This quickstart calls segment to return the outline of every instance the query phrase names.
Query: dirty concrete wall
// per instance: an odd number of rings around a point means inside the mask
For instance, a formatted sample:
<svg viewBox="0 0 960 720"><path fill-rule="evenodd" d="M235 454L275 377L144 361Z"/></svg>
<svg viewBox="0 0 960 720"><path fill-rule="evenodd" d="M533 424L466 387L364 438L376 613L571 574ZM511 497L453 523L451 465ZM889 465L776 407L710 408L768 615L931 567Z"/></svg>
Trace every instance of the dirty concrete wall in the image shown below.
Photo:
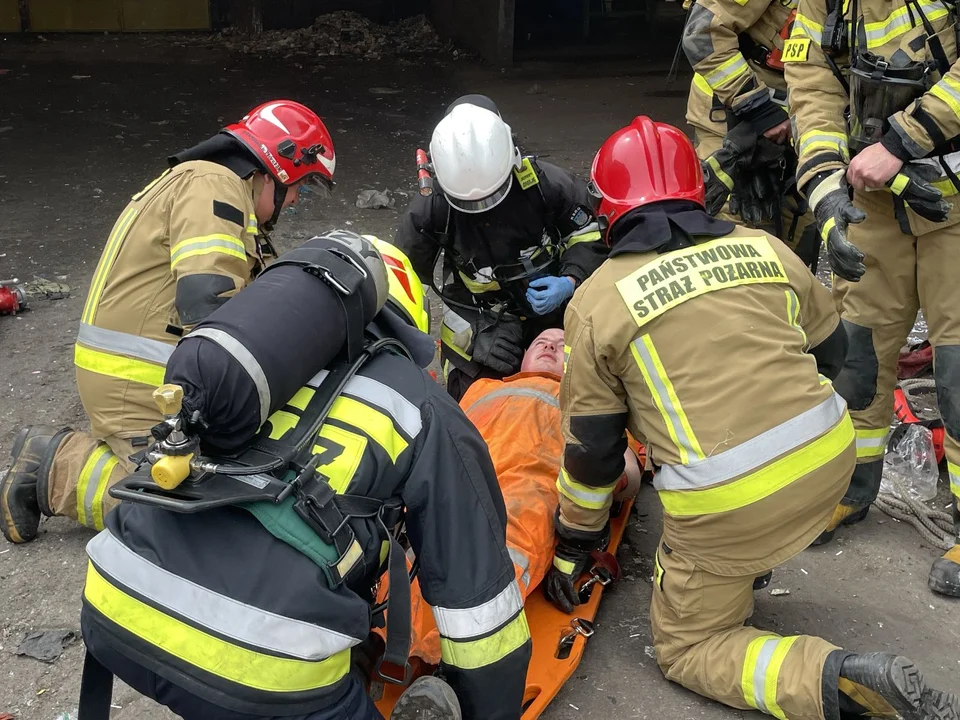
<svg viewBox="0 0 960 720"><path fill-rule="evenodd" d="M515 0L430 0L430 18L441 37L451 39L466 48L479 53L482 58L496 65L510 65L513 59Z"/></svg>

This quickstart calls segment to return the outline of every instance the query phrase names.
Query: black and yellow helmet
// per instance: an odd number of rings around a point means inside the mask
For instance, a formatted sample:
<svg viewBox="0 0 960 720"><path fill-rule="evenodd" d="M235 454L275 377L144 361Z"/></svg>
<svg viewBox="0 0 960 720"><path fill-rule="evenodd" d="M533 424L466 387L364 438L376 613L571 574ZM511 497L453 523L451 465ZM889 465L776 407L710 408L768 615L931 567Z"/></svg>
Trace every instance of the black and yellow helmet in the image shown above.
<svg viewBox="0 0 960 720"><path fill-rule="evenodd" d="M406 254L394 245L370 235L364 235L380 253L387 271L388 281L388 302L414 327L425 333L430 332L430 317L428 300L422 283L413 268L412 264Z"/></svg>

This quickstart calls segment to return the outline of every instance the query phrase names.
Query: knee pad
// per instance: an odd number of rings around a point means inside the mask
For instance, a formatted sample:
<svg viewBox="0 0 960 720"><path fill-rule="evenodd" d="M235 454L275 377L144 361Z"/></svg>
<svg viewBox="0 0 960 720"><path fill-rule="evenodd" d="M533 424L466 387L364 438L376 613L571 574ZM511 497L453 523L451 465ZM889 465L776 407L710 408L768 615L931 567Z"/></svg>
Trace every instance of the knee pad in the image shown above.
<svg viewBox="0 0 960 720"><path fill-rule="evenodd" d="M947 433L954 439L960 439L960 345L934 346L934 374L936 385L938 407Z"/></svg>
<svg viewBox="0 0 960 720"><path fill-rule="evenodd" d="M848 349L843 368L834 383L835 389L847 403L850 410L865 410L876 397L879 366L872 335L872 329L857 325L846 320L842 320L848 339Z"/></svg>

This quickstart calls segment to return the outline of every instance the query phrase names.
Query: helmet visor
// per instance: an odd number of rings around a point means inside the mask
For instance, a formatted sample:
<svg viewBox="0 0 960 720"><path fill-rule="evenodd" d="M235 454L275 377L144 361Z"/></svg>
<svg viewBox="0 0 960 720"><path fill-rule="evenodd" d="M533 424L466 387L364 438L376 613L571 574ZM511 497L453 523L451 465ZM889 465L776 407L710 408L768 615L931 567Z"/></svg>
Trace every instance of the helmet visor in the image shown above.
<svg viewBox="0 0 960 720"><path fill-rule="evenodd" d="M332 194L335 183L328 178L318 173L312 173L304 178L299 185L303 193L316 195L321 198L329 198Z"/></svg>
<svg viewBox="0 0 960 720"><path fill-rule="evenodd" d="M481 213L489 210L500 204L508 194L512 186L513 176L512 171L508 176L507 180L493 193L483 198L476 200L465 200L453 197L445 192L445 196L450 205L459 210L466 213Z"/></svg>

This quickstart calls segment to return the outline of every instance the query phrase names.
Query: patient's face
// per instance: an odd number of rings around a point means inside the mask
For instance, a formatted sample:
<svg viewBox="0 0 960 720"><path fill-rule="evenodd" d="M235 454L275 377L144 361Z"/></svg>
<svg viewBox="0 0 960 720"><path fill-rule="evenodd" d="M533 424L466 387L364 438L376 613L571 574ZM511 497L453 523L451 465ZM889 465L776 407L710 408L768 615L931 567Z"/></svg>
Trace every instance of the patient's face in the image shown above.
<svg viewBox="0 0 960 720"><path fill-rule="evenodd" d="M563 345L564 335L562 329L548 329L539 335L525 352L521 368L521 372L549 372L559 376L563 376Z"/></svg>

